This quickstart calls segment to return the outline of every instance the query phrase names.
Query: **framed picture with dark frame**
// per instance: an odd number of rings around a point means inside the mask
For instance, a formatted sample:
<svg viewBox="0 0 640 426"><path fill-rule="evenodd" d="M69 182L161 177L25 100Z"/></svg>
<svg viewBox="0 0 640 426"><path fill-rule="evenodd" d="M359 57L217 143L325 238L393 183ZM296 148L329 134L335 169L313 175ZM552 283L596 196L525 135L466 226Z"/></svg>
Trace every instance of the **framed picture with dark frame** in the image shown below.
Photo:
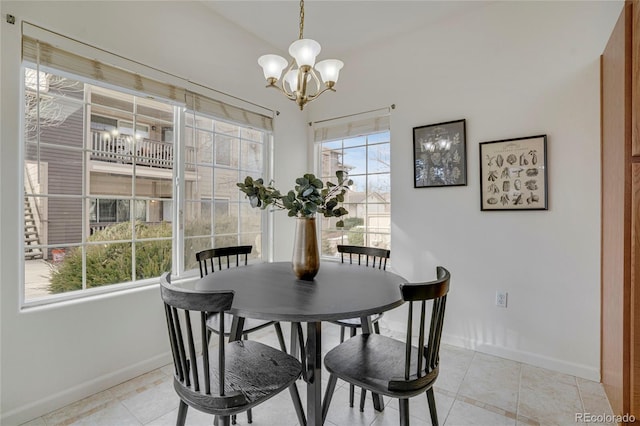
<svg viewBox="0 0 640 426"><path fill-rule="evenodd" d="M500 211L511 210L547 210L548 191L547 176L546 134L526 137L486 142L479 143L481 200L481 211L496 210Z"/></svg>
<svg viewBox="0 0 640 426"><path fill-rule="evenodd" d="M414 176L414 188L453 186L467 185L466 154L466 123L463 119L459 120L421 126L413 128Z"/></svg>

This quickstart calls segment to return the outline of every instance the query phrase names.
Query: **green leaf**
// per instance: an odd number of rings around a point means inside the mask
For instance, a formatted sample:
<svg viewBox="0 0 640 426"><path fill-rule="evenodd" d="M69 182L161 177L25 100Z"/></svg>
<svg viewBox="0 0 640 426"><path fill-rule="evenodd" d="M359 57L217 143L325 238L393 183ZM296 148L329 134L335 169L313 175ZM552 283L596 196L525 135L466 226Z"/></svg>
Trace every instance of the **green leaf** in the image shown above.
<svg viewBox="0 0 640 426"><path fill-rule="evenodd" d="M340 228L344 227L344 222L345 221L341 220L337 222L336 223L336 227Z"/></svg>
<svg viewBox="0 0 640 426"><path fill-rule="evenodd" d="M307 187L302 193L302 197L306 197L313 193L314 189L310 187Z"/></svg>

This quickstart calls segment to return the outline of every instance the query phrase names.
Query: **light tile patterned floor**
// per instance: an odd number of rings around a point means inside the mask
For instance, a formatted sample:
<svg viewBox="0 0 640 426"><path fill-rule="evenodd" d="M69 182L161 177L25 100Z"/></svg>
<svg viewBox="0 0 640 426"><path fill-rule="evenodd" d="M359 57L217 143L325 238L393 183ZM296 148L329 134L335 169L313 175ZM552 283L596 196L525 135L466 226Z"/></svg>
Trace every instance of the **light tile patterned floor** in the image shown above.
<svg viewBox="0 0 640 426"><path fill-rule="evenodd" d="M443 345L440 356L441 362L440 373L435 386L436 405L440 424L447 426L478 425L576 425L576 413L611 414L611 408L599 383L464 349ZM144 425L153 426L176 425L178 400L172 385L173 366L169 365L138 377L24 424L23 426L79 425L108 426ZM325 424L332 426L390 426L400 424L397 400L385 398L385 409L381 412L374 411L370 397L363 412L348 406L348 385L339 380ZM285 391L254 410L253 426L294 426L298 423L289 393ZM431 425L426 397L419 396L410 400L411 424L415 426ZM329 324L323 327L323 349L325 353L339 342L338 327ZM189 408L186 425L212 425L212 417ZM251 335L253 339L278 347L275 333L270 328ZM248 425L246 415L239 415L237 425ZM299 386L302 402L307 394L301 382ZM328 375L325 370L322 381L325 386ZM359 399L359 393L356 389L356 406Z"/></svg>

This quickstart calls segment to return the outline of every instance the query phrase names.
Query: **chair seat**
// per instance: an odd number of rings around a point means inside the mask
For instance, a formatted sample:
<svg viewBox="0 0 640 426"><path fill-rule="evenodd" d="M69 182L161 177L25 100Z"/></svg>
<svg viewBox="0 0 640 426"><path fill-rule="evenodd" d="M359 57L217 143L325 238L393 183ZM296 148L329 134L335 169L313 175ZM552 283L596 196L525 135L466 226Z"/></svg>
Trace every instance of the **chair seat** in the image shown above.
<svg viewBox="0 0 640 426"><path fill-rule="evenodd" d="M324 359L325 368L332 374L345 381L373 392L396 398L408 398L419 394L427 390L433 383L437 377L437 371L429 373L434 377L421 388L409 391L395 391L389 389L389 381L402 381L404 377L405 354L406 346L404 342L386 336L375 334L365 334L356 336L342 343L328 352ZM415 372L417 368L418 348L412 346L411 363L411 371Z"/></svg>
<svg viewBox="0 0 640 426"><path fill-rule="evenodd" d="M336 320L330 322L344 327L353 328L362 328L361 318L350 318L348 319ZM372 323L376 323L382 318L383 314L379 313L380 314L375 314L370 316Z"/></svg>
<svg viewBox="0 0 640 426"><path fill-rule="evenodd" d="M241 340L227 343L225 354L225 397L204 398L201 393L183 385L178 379L174 377L174 387L182 399L189 405L207 413L223 416L237 414L261 403L288 387L300 377L302 370L301 363L293 357L279 350L255 341ZM214 356L210 359L211 389L211 395L219 395L219 383L217 351L211 351ZM199 371L203 371L203 357L199 356L197 362Z"/></svg>
<svg viewBox="0 0 640 426"><path fill-rule="evenodd" d="M243 334L248 334L268 326L274 324L274 321L260 320L258 319L246 318L244 323ZM219 333L220 325L219 316L218 312L213 314L208 314L207 320L206 322L207 328L217 334ZM233 318L233 314L225 313L224 324L225 328L224 332L225 336L230 335Z"/></svg>

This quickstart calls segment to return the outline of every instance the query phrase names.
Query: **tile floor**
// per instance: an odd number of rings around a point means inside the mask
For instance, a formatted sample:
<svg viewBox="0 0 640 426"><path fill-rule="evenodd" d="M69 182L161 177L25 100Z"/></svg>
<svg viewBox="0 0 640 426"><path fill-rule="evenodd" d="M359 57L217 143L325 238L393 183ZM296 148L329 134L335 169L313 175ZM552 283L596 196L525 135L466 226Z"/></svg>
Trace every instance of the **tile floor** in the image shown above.
<svg viewBox="0 0 640 426"><path fill-rule="evenodd" d="M440 353L441 365L435 388L436 405L440 424L447 426L464 425L576 425L576 413L611 414L611 409L601 384L521 363L451 346L443 345ZM151 426L174 425L177 417L178 399L172 387L173 365L168 365L96 394L26 423L21 426L83 425L106 426L146 425ZM348 406L348 385L339 380L325 424L332 426L390 426L399 424L398 401L385 398L385 411L375 412L370 398L363 413ZM289 393L285 391L253 410L253 426L294 426L298 424ZM411 425L416 426L431 425L426 397L415 397L410 400ZM328 323L323 328L323 350L328 350L339 342L339 328ZM211 417L189 408L186 425L212 425ZM251 338L277 347L277 341L272 328L253 334ZM248 425L245 414L238 416L238 425ZM299 387L303 405L306 395L304 387L300 382ZM325 385L329 374L325 373L322 380ZM356 389L356 406L360 398Z"/></svg>

